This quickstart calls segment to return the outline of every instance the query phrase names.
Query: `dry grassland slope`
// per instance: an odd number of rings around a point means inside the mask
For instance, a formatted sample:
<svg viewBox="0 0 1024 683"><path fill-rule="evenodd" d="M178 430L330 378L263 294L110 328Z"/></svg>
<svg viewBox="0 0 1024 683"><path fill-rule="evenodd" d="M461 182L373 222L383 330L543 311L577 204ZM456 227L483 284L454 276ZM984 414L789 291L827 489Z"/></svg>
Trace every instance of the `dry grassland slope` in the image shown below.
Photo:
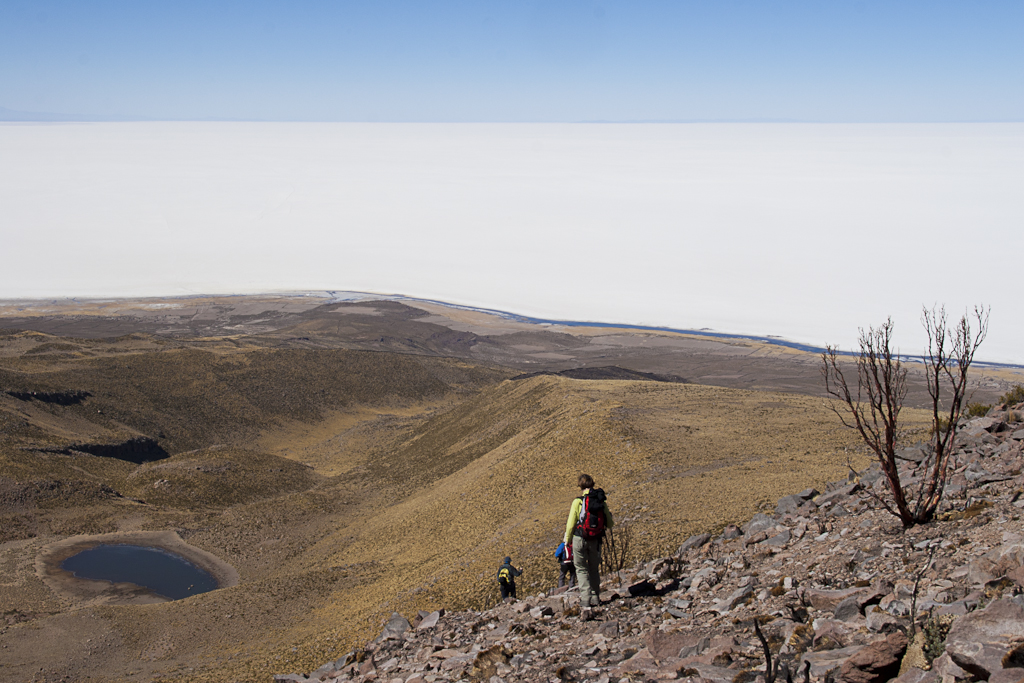
<svg viewBox="0 0 1024 683"><path fill-rule="evenodd" d="M690 534L742 520L787 494L843 476L856 442L818 398L666 383L537 377L511 382L508 371L444 359L361 352L239 349L226 345L214 350L135 351L49 362L9 354L0 365L0 388L8 391L89 392L81 402L64 406L0 395L0 496L6 544L0 545L0 611L12 616L0 632L8 665L25 674L50 664L44 642L64 668L53 675L106 681L133 680L266 681L272 672L309 670L375 635L389 612L491 605L497 597L492 573L506 553L525 566L523 591L549 587L556 573L551 554L560 538L578 472L589 471L608 492L618 523L633 527L633 560L667 554ZM49 543L76 534L174 529L189 543L218 556L239 570L239 585L180 601L146 605L120 605L56 596L35 576L33 559ZM40 450L142 435L155 439L172 457L141 465L94 455L46 453Z"/></svg>

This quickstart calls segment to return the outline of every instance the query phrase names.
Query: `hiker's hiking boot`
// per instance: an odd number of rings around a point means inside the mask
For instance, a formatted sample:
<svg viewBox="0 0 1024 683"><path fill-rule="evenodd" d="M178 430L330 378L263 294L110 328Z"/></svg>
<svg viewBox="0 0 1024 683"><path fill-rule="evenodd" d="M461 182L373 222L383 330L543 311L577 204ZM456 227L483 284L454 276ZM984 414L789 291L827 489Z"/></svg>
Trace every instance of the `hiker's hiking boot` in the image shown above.
<svg viewBox="0 0 1024 683"><path fill-rule="evenodd" d="M592 609L588 607L583 607L580 612L580 620L584 622L594 619L594 613Z"/></svg>

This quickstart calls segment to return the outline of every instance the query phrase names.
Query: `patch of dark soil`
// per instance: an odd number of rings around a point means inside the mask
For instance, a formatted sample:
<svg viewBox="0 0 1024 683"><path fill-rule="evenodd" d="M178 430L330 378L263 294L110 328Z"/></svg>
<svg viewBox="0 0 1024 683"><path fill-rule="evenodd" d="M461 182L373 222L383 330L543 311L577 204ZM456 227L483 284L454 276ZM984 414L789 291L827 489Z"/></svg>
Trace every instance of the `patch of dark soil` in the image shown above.
<svg viewBox="0 0 1024 683"><path fill-rule="evenodd" d="M165 459L171 456L156 440L146 437L137 437L127 441L111 444L77 444L62 448L40 449L46 452L67 455L72 455L76 452L102 457L113 458L137 464L141 464Z"/></svg>
<svg viewBox="0 0 1024 683"><path fill-rule="evenodd" d="M32 506L41 507L69 507L100 502L123 497L120 493L106 484L91 481L73 480L41 479L22 483L0 476L0 510L7 512L31 510Z"/></svg>
<svg viewBox="0 0 1024 683"><path fill-rule="evenodd" d="M616 366L604 366L602 367L592 367L576 368L559 371L544 371L522 374L510 379L515 380L521 380L538 376L551 375L584 380L630 380L651 381L675 383L689 383L686 379L679 376L642 372Z"/></svg>
<svg viewBox="0 0 1024 683"><path fill-rule="evenodd" d="M92 395L89 391L70 390L68 391L54 391L50 392L42 391L10 391L4 392L13 397L22 401L27 401L36 400L45 403L66 406L75 405L80 403Z"/></svg>
<svg viewBox="0 0 1024 683"><path fill-rule="evenodd" d="M4 515L0 517L0 543L5 543L11 541L25 540L37 536L36 523L35 518L31 515Z"/></svg>

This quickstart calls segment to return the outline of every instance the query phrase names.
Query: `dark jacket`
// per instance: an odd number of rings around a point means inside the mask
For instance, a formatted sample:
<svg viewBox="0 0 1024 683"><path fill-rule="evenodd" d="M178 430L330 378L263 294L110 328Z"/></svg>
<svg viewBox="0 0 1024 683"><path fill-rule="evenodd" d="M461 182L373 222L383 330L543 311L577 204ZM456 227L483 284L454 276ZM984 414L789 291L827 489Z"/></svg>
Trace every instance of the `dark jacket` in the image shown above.
<svg viewBox="0 0 1024 683"><path fill-rule="evenodd" d="M511 585L515 585L515 578L521 575L523 572L512 566L510 557L506 557L503 563L500 567L497 576L499 583L505 582Z"/></svg>

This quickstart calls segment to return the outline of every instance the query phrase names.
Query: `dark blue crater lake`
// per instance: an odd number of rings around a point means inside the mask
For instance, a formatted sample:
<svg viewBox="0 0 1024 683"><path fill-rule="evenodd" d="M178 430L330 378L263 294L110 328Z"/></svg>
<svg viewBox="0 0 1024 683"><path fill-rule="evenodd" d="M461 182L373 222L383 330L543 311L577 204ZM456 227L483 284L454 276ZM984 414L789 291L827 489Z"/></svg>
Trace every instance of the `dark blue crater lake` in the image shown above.
<svg viewBox="0 0 1024 683"><path fill-rule="evenodd" d="M72 573L78 578L109 581L115 583L127 582L144 587L161 596L174 600L218 589L218 582L212 575L180 556L160 548L130 545L98 545L68 558L61 563L61 568Z"/></svg>

